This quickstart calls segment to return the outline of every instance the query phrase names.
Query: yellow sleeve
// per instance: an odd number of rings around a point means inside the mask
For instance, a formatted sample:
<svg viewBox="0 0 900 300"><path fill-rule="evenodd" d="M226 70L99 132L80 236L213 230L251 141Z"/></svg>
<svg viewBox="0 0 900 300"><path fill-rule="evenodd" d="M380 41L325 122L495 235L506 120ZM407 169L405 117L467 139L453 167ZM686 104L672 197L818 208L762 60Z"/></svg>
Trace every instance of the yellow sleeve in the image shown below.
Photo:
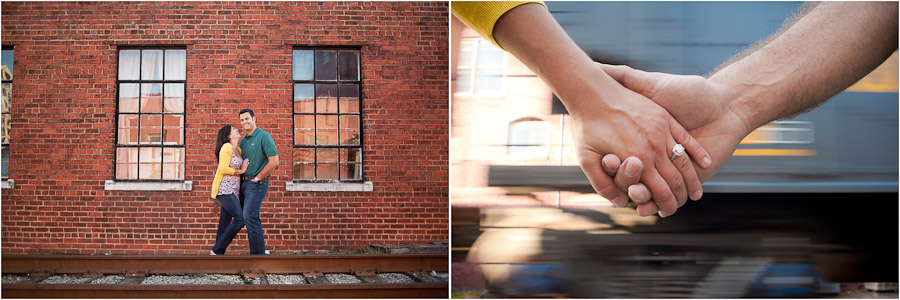
<svg viewBox="0 0 900 300"><path fill-rule="evenodd" d="M224 175L233 175L237 171L229 166L231 159L233 148L230 143L225 143L222 147L219 153L219 161L217 170Z"/></svg>
<svg viewBox="0 0 900 300"><path fill-rule="evenodd" d="M452 12L455 16L477 32L483 37L502 49L502 48L496 41L492 33L494 27L499 18L508 11L520 5L530 3L537 3L546 6L542 1L456 1L452 3Z"/></svg>

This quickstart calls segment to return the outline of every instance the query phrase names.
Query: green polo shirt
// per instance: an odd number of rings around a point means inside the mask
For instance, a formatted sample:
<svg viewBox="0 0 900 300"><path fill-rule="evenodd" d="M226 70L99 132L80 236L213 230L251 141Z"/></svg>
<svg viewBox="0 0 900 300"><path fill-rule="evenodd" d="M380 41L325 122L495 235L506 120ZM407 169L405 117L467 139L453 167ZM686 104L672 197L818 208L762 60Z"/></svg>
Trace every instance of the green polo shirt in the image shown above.
<svg viewBox="0 0 900 300"><path fill-rule="evenodd" d="M246 136L241 140L240 145L243 158L249 159L248 167L244 175L249 176L256 176L269 161L268 157L278 155L275 143L273 139L269 133L257 127L252 134ZM261 178L259 179L263 180L266 178Z"/></svg>

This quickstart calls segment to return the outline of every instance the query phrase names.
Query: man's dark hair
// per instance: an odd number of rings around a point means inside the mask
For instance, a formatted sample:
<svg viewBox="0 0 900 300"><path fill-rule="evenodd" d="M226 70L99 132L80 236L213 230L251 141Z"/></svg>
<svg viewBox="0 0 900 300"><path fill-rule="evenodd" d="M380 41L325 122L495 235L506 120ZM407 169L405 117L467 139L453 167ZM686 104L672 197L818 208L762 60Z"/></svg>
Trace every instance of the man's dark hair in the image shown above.
<svg viewBox="0 0 900 300"><path fill-rule="evenodd" d="M244 113L250 113L251 117L255 117L255 116L254 112L250 109L248 108L244 108L246 109L242 109L239 113L239 116Z"/></svg>

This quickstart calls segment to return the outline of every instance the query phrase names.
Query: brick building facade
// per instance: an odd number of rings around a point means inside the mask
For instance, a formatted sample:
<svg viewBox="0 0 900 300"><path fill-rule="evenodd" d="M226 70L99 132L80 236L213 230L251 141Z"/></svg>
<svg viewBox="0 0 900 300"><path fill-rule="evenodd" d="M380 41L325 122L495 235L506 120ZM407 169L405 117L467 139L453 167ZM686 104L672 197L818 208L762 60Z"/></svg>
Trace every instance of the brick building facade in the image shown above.
<svg viewBox="0 0 900 300"><path fill-rule="evenodd" d="M11 80L4 79L4 125L4 176L2 194L2 249L3 253L130 254L205 254L214 242L218 215L209 196L216 164L213 154L215 134L224 124L238 125L238 110L249 107L255 111L259 127L273 134L280 158L260 214L269 251L356 249L372 244L424 243L448 240L448 3L434 2L2 2L2 40L5 69L10 61ZM242 229L228 253L248 253L246 234ZM338 77L319 79L319 71L333 63L329 58L336 59ZM304 68L317 71L315 80L296 75ZM129 61L125 56L134 54L141 60ZM307 137L309 129L323 137ZM319 108L308 101L325 104Z"/></svg>

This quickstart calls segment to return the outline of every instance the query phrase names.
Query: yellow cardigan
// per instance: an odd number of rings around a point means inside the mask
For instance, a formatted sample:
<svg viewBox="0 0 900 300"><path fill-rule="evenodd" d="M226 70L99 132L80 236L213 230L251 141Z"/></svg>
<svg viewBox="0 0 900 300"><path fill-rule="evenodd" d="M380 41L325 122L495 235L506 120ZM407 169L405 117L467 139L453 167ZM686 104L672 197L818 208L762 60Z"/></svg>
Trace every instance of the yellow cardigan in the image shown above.
<svg viewBox="0 0 900 300"><path fill-rule="evenodd" d="M502 49L502 48L496 41L492 33L494 27L498 19L508 11L520 5L530 3L537 3L546 6L542 1L457 1L452 3L452 12L455 16L477 32L483 37Z"/></svg>
<svg viewBox="0 0 900 300"><path fill-rule="evenodd" d="M229 143L224 143L219 152L219 160L218 165L212 187L211 197L215 199L217 195L221 181L224 175L234 175L236 172L236 170L230 167L230 163L233 150L234 147ZM238 147L237 149L240 153L240 148Z"/></svg>

